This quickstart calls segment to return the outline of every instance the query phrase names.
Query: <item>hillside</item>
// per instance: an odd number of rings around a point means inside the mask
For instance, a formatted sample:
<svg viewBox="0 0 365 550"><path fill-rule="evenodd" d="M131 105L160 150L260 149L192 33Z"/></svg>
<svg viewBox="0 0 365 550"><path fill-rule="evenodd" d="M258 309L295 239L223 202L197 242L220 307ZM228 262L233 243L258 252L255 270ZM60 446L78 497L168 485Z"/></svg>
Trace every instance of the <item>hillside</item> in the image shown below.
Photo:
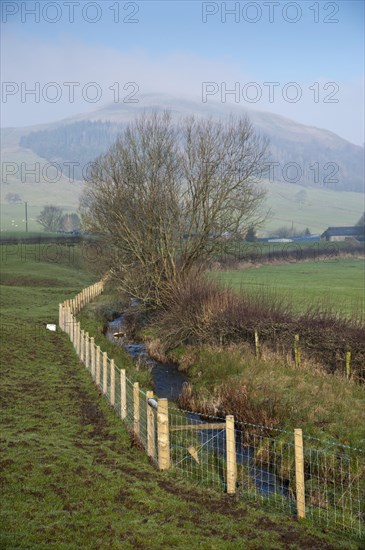
<svg viewBox="0 0 365 550"><path fill-rule="evenodd" d="M259 133L269 137L272 166L271 174L265 184L269 190L266 208L271 208L272 214L263 230L267 230L292 222L301 230L308 226L313 231L322 231L329 225L351 225L359 218L363 210L362 197L364 177L363 148L353 144L326 130L304 125L281 116L232 105L211 102L206 104L159 94L141 95L139 104L110 104L101 109L48 124L19 128L5 128L1 130L3 162L16 164L16 174L2 174L2 204L8 191L18 193L22 200L31 201L33 206L40 206L53 201L71 210L77 209L82 184L71 180L82 180L83 168L99 154L105 152L125 125L144 111L170 109L175 119L192 114L223 119L230 113L237 115L247 114ZM28 168L38 163L39 179L23 173L22 161ZM51 162L56 163L59 168L59 179L50 177L50 173L43 168ZM298 205L295 195L304 187L308 196L304 204ZM2 207L6 218L15 217L7 211L15 212L12 204ZM7 224L2 226L2 230L7 229ZM71 169L69 163L74 163Z"/></svg>
<svg viewBox="0 0 365 550"><path fill-rule="evenodd" d="M142 96L139 104L110 104L99 110L41 127L31 127L11 132L8 128L4 133L3 141L5 148L18 139L17 145L30 149L45 159L59 162L70 161L78 161L82 164L93 160L97 154L104 152L115 139L116 134L123 129L123 125L145 110L169 108L176 118L192 114L222 118L231 113L235 115L247 114L258 131L270 139L271 161L277 164L272 175L275 181L328 188L334 190L362 192L364 179L363 148L353 144L326 130L304 125L279 115L244 108L240 106L217 103L204 104L157 94ZM289 169L284 165L294 162L298 168Z"/></svg>

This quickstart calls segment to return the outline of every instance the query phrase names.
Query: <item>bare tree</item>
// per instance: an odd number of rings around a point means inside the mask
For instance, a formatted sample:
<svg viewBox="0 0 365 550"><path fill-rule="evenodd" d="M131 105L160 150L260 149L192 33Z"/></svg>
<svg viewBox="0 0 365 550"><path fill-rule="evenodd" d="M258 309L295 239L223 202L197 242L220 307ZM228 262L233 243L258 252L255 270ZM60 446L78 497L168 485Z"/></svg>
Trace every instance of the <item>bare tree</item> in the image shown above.
<svg viewBox="0 0 365 550"><path fill-rule="evenodd" d="M294 197L296 202L299 204L300 208L303 208L307 201L307 192L304 190L300 190L300 191L296 193Z"/></svg>
<svg viewBox="0 0 365 550"><path fill-rule="evenodd" d="M158 307L164 302L164 296L194 269L201 269L223 245L242 237L250 227L257 225L264 219L259 209L266 194L257 183L266 164L266 141L258 136L247 119L230 119L225 122L188 118L174 125L169 112L141 116L126 129L109 151L94 162L87 179L81 202L81 212L84 227L104 236L109 245L111 271L123 289L144 302Z"/></svg>
<svg viewBox="0 0 365 550"><path fill-rule="evenodd" d="M58 231L61 227L62 223L63 210L57 206L51 205L46 205L42 210L40 214L37 219L37 222L42 225L45 231L54 232Z"/></svg>
<svg viewBox="0 0 365 550"><path fill-rule="evenodd" d="M62 216L61 221L61 228L65 231L72 231L79 230L80 228L80 220L79 216L75 213L67 213Z"/></svg>
<svg viewBox="0 0 365 550"><path fill-rule="evenodd" d="M15 193L7 193L5 197L5 199L8 203L13 204L18 204L22 202L22 200L19 194Z"/></svg>
<svg viewBox="0 0 365 550"><path fill-rule="evenodd" d="M365 224L365 212L364 212L359 219L356 224L356 226L364 226Z"/></svg>

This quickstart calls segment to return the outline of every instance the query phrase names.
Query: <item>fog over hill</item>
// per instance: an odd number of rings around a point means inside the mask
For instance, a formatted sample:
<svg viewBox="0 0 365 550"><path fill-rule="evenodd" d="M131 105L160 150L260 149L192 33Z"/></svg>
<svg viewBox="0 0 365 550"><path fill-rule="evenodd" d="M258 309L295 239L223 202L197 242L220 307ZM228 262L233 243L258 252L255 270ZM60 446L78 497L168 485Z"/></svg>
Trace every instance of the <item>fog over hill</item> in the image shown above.
<svg viewBox="0 0 365 550"><path fill-rule="evenodd" d="M2 133L2 148L11 149L29 149L46 160L60 163L71 162L78 162L80 166L75 169L75 176L81 180L81 168L100 154L105 152L125 125L133 120L135 116L145 111L169 109L176 120L187 115L208 116L218 119L225 119L230 113L236 116L247 115L259 133L270 138L271 166L271 178L278 182L325 188L333 190L364 192L364 148L351 143L327 130L304 125L279 115L246 108L239 105L209 101L204 103L161 94L149 94L139 97L139 103L113 103L91 113L82 114L53 123L21 128L3 128Z"/></svg>

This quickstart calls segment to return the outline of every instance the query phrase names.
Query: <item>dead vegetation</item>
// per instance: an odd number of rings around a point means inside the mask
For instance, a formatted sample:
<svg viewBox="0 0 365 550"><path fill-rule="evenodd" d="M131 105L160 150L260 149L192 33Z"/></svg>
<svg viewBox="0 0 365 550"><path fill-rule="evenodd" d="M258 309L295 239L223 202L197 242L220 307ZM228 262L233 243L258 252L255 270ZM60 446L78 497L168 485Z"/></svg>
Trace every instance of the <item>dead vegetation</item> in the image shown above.
<svg viewBox="0 0 365 550"><path fill-rule="evenodd" d="M295 314L288 303L283 299L263 293L259 295L238 295L203 278L197 276L191 278L175 290L169 304L165 309L157 323L162 343L170 349L183 344L204 344L226 346L232 343L247 343L251 349L255 350L255 330L258 333L261 347L284 356L293 356L295 334L300 334L300 348L302 361L321 365L325 372L345 374L346 370L346 353L351 349L351 365L352 377L363 383L365 376L365 326L360 320L344 318L330 310L311 308L302 314Z"/></svg>

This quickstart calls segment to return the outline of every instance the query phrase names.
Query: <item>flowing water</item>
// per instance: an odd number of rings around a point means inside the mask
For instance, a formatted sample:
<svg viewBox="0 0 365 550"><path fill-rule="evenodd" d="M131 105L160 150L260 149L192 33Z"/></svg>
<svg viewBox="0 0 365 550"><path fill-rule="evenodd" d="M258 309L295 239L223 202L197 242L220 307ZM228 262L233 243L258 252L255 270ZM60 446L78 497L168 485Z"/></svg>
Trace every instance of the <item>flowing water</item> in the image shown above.
<svg viewBox="0 0 365 550"><path fill-rule="evenodd" d="M121 346L136 360L140 360L150 368L153 380L156 395L160 398L166 398L170 401L176 401L181 391L183 384L187 381L187 377L180 372L175 364L164 364L154 360L148 355L145 344L127 343L124 338L116 337L113 334L123 332L124 320L124 316L122 315L109 323L109 327L107 333L107 338L115 344Z"/></svg>
<svg viewBox="0 0 365 550"><path fill-rule="evenodd" d="M164 364L152 359L148 354L145 344L139 343L128 343L124 337L114 336L116 334L122 334L124 327L124 314L109 323L106 337L116 345L122 346L135 360L141 361L150 368L156 395L160 398L167 398L169 401L176 402L184 384L188 379L184 374L179 371L176 365L172 363ZM247 466L250 477L254 482L258 491L264 495L276 493L287 496L288 490L284 482L267 468L265 466L259 467L255 464L254 456L255 452L253 448L244 446L236 439L236 452L237 464ZM214 430L202 430L199 435L202 444L208 449L221 452L225 447L225 430L220 431L214 438ZM198 413L187 413L188 418L199 422L206 422Z"/></svg>

